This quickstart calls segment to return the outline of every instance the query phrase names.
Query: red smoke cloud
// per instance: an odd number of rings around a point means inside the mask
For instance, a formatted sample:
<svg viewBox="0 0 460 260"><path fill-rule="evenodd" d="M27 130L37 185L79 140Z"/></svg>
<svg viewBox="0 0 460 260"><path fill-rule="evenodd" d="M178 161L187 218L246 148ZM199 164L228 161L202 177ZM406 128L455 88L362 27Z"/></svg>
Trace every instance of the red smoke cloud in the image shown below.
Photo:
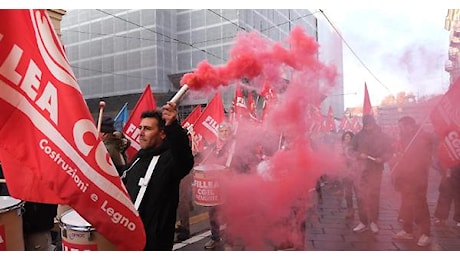
<svg viewBox="0 0 460 260"><path fill-rule="evenodd" d="M322 97L328 93L334 85L337 74L334 67L325 65L318 61L319 46L315 39L307 35L301 27L295 27L285 42L275 43L267 41L255 32L239 34L230 53L230 59L224 66L214 67L206 61L202 61L194 72L184 75L180 84L188 84L191 91L211 91L237 83L245 79L245 86L260 93L264 82L269 81L277 95L276 103L270 104L270 109L266 119L260 124L243 120L239 121L236 137L236 147L230 173L225 175L220 185L225 192L225 202L221 205L220 220L227 225L225 233L230 241L243 243L247 249L268 250L288 242L301 249L305 238L302 231L307 210L311 200L309 191L321 174L338 172L340 168L334 147L320 145L320 149L313 149L311 142L312 135L308 132L312 123L307 114L309 106L319 106ZM268 168L257 171L258 161L255 155L260 144L268 156ZM246 172L242 173L239 169L246 168ZM279 149L283 144L287 149Z"/></svg>

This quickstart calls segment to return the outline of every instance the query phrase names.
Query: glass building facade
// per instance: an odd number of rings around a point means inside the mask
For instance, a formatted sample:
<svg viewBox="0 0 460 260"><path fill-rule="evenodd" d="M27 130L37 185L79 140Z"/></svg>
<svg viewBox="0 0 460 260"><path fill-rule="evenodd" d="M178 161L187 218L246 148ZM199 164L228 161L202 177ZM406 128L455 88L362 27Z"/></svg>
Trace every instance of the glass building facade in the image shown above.
<svg viewBox="0 0 460 260"><path fill-rule="evenodd" d="M166 92L166 97L172 96L179 88L178 82L183 74L194 70L201 61L206 60L213 65L221 65L227 62L232 44L237 34L242 31L257 31L266 38L275 41L284 40L294 26L301 25L309 34L318 40L318 20L310 10L278 9L133 9L127 10L105 9L69 9L63 18L61 26L63 43L68 57L86 100L97 100L118 97L131 97L130 106L132 108L148 83L156 96ZM210 97L205 97L192 100L187 99L180 105L193 105L207 102ZM229 88L223 95L225 107L229 107L234 92Z"/></svg>

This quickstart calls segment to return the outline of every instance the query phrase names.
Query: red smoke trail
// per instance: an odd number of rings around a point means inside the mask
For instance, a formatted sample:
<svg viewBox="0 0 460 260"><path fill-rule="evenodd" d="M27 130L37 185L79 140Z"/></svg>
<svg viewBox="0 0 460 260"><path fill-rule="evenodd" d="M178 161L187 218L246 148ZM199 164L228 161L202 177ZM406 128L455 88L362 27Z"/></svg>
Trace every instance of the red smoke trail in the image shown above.
<svg viewBox="0 0 460 260"><path fill-rule="evenodd" d="M295 27L285 42L272 44L255 32L239 34L232 49L230 59L224 66L214 67L205 61L201 62L195 72L184 75L180 84L188 84L192 91L214 90L222 86L225 87L243 79L249 80L248 87L259 90L267 80L274 88L277 95L277 102L270 105L269 114L262 124L257 125L249 121L239 121L236 138L236 148L231 167L231 172L220 182L226 198L221 206L220 217L223 224L228 224L225 232L229 240L236 243L241 242L250 250L270 250L287 242L302 250L304 239L302 229L306 216L306 211L310 205L310 190L315 184L318 177L326 172L338 172L339 162L335 156L335 151L326 147L314 151L311 144L309 130L312 123L305 112L311 106L319 106L322 98L334 85L337 74L335 68L320 63L317 58L319 46L315 39L307 35L301 27ZM255 151L260 144L267 154L269 167L261 171L257 171L258 162ZM286 141L287 150L279 150L281 134Z"/></svg>

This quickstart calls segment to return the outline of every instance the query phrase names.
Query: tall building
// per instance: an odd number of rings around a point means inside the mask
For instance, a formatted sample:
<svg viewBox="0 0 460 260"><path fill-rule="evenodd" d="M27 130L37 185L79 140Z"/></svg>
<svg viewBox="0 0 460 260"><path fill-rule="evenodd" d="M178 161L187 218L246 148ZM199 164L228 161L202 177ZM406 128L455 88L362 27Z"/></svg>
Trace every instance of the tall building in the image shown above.
<svg viewBox="0 0 460 260"><path fill-rule="evenodd" d="M446 62L445 69L450 75L450 84L454 83L460 76L460 16L460 9L448 9L448 12L446 16L445 23L445 29L450 32L449 53L449 60Z"/></svg>
<svg viewBox="0 0 460 260"><path fill-rule="evenodd" d="M125 102L128 102L128 109L132 109L147 84L151 84L157 104L161 105L171 98L179 88L179 81L183 74L193 71L201 61L206 60L211 64L217 66L227 62L232 44L239 31L258 31L266 38L275 41L285 40L294 26L301 25L309 35L318 40L318 31L317 18L310 10L236 9L146 9L119 10L83 9L85 10L68 10L62 21L62 41L85 98L91 111L97 112L100 99L105 100L107 113L115 114ZM205 104L210 97L197 97L193 99L186 99L181 103L182 113L187 114L197 104ZM229 108L234 91L230 87L223 94L225 108Z"/></svg>

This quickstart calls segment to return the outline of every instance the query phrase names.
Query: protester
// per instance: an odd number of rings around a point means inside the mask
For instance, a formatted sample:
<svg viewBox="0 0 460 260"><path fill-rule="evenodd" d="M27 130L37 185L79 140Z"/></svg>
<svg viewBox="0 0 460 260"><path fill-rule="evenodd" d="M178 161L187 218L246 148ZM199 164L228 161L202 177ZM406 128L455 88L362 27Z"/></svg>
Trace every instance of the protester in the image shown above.
<svg viewBox="0 0 460 260"><path fill-rule="evenodd" d="M353 229L354 232L362 232L370 228L373 233L377 233L379 229L377 224L378 220L380 201L380 193L384 164L392 155L391 143L390 139L386 134L382 132L380 127L376 123L373 115L364 115L362 120L363 126L361 130L356 134L351 143L352 150L355 154L357 159L357 167L359 167L359 181L357 189L358 205L359 218L360 222Z"/></svg>
<svg viewBox="0 0 460 260"><path fill-rule="evenodd" d="M192 202L191 193L191 188L193 176L192 174L188 174L181 180L179 190L179 200L178 205L177 218L179 223L175 230L177 234L177 241L184 241L190 237L190 222L189 220L190 216L190 212L193 206Z"/></svg>
<svg viewBox="0 0 460 260"><path fill-rule="evenodd" d="M144 250L173 250L176 216L179 198L179 188L181 179L189 173L193 166L194 160L186 133L177 120L177 108L175 102L168 102L162 107L162 111L146 111L142 113L139 127L140 133L140 151L134 156L133 161L126 172L126 187L131 199L138 210L144 225L146 236L146 244Z"/></svg>
<svg viewBox="0 0 460 260"><path fill-rule="evenodd" d="M234 142L233 129L231 124L225 121L218 126L218 138L213 147L208 148L209 150L203 159L202 164L217 164L223 166L229 167L232 159L233 154L231 151L231 147ZM210 206L208 210L210 227L211 227L211 239L203 247L208 250L212 250L221 246L221 241L222 241L220 228L219 213L219 205L215 206Z"/></svg>
<svg viewBox="0 0 460 260"><path fill-rule="evenodd" d="M127 138L125 136L122 131L116 131L112 133L114 134L114 136L122 140L122 142L120 146L120 151L125 162L126 163L128 163L130 160L126 152L129 147L130 147L131 143L131 141Z"/></svg>
<svg viewBox="0 0 460 260"><path fill-rule="evenodd" d="M54 219L57 214L57 204L52 204L38 203L26 201L24 205L24 213L22 216L23 223L24 245L26 251L51 251L55 250L55 245L53 245L52 234L51 230L54 228Z"/></svg>
<svg viewBox="0 0 460 260"><path fill-rule="evenodd" d="M433 223L436 225L444 225L448 218L452 204L454 209L453 218L457 227L460 227L460 166L456 166L445 170L440 169L441 174L442 174L440 183L438 189L439 193L435 210L434 215L434 219Z"/></svg>
<svg viewBox="0 0 460 260"><path fill-rule="evenodd" d="M431 230L430 215L427 200L428 176L432 161L433 141L432 137L427 133L419 128L413 117L405 116L398 120L400 131L400 145L396 155L398 159L396 164L393 169L395 176L395 183L401 193L401 214L403 230L393 236L394 239L409 240L414 239L413 228L414 223L420 227L421 235L416 245L423 247L431 244Z"/></svg>
<svg viewBox="0 0 460 260"><path fill-rule="evenodd" d="M113 163L119 174L121 176L126 165L126 162L122 154L122 139L115 136L114 134L115 130L114 125L114 120L110 117L104 116L101 121L101 130L100 128L101 137L109 153Z"/></svg>
<svg viewBox="0 0 460 260"><path fill-rule="evenodd" d="M344 197L346 203L347 211L346 218L353 218L354 216L353 199L353 195L355 188L354 188L357 171L355 159L352 153L350 145L352 140L354 136L353 132L347 131L342 134L341 140L342 144L342 156L344 160L345 167L344 172L342 179L342 185Z"/></svg>

